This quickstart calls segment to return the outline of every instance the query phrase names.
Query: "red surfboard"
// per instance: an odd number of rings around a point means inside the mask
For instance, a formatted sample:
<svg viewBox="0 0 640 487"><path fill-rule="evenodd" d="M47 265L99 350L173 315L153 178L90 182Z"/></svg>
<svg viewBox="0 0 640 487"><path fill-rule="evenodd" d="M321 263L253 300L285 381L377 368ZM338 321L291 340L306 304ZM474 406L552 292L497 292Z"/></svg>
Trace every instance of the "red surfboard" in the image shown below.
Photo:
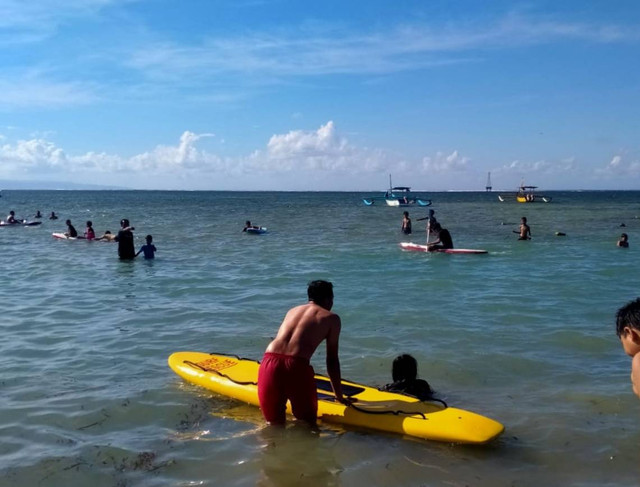
<svg viewBox="0 0 640 487"><path fill-rule="evenodd" d="M463 254L486 254L489 252L485 250L475 249L461 249L457 248L451 249L435 249L429 250L427 245L416 244L409 242L403 242L399 244L402 249L408 251L413 251L431 253Z"/></svg>

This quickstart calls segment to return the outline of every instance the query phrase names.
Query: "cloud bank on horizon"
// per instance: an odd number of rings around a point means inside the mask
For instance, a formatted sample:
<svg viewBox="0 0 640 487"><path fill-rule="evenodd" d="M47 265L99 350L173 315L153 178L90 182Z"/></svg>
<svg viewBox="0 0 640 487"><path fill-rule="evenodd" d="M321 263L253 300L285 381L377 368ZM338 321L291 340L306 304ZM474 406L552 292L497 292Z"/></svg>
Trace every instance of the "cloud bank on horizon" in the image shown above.
<svg viewBox="0 0 640 487"><path fill-rule="evenodd" d="M425 190L482 190L489 171L495 188L514 189L522 179L548 189L640 189L640 152L638 134L640 78L637 56L640 43L640 5L625 1L579 13L577 1L560 6L542 1L513 6L509 1L478 9L474 2L432 2L427 6L393 6L373 0L365 11L357 5L302 5L297 2L178 2L174 0L62 0L58 2L5 0L0 6L0 179L99 183L142 189L279 190L368 190L385 188L389 173L397 183Z"/></svg>

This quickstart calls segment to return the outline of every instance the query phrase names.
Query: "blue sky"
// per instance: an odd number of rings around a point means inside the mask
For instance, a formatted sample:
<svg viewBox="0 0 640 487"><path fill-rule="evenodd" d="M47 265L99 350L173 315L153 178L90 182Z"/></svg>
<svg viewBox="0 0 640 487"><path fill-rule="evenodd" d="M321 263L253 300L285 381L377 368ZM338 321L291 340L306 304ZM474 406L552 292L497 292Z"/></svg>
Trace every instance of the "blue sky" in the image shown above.
<svg viewBox="0 0 640 487"><path fill-rule="evenodd" d="M425 190L483 190L489 171L495 189L515 189L522 179L543 189L640 189L640 3L636 1L492 1L333 1L189 0L0 0L0 180L49 181L102 184L144 189L265 190L382 190L392 173L394 184Z"/></svg>

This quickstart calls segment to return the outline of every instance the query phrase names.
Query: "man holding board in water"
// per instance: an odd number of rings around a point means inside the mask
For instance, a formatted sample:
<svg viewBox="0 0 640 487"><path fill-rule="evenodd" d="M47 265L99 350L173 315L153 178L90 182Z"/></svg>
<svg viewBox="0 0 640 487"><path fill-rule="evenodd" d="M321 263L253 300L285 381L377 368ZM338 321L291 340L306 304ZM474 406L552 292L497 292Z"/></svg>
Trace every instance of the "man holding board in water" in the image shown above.
<svg viewBox="0 0 640 487"><path fill-rule="evenodd" d="M328 281L317 280L309 283L307 293L310 302L290 309L287 313L274 340L268 346L258 371L258 395L261 410L267 422L278 425L284 425L287 399L291 402L292 411L296 418L315 426L317 418L317 388L310 360L315 351L322 341L326 339L326 362L328 375L337 401L348 404L349 400L343 397L338 349L341 326L340 316L330 311L333 306L333 285Z"/></svg>

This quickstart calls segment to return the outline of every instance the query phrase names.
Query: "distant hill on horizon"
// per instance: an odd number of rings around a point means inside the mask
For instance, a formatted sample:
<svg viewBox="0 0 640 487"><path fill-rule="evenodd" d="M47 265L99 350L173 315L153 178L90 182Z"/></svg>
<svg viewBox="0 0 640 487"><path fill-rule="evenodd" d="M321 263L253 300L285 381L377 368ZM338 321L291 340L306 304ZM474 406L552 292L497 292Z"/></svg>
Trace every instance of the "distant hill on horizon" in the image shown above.
<svg viewBox="0 0 640 487"><path fill-rule="evenodd" d="M115 190L130 189L130 188L92 184L54 181L31 181L9 180L0 180L0 190Z"/></svg>

